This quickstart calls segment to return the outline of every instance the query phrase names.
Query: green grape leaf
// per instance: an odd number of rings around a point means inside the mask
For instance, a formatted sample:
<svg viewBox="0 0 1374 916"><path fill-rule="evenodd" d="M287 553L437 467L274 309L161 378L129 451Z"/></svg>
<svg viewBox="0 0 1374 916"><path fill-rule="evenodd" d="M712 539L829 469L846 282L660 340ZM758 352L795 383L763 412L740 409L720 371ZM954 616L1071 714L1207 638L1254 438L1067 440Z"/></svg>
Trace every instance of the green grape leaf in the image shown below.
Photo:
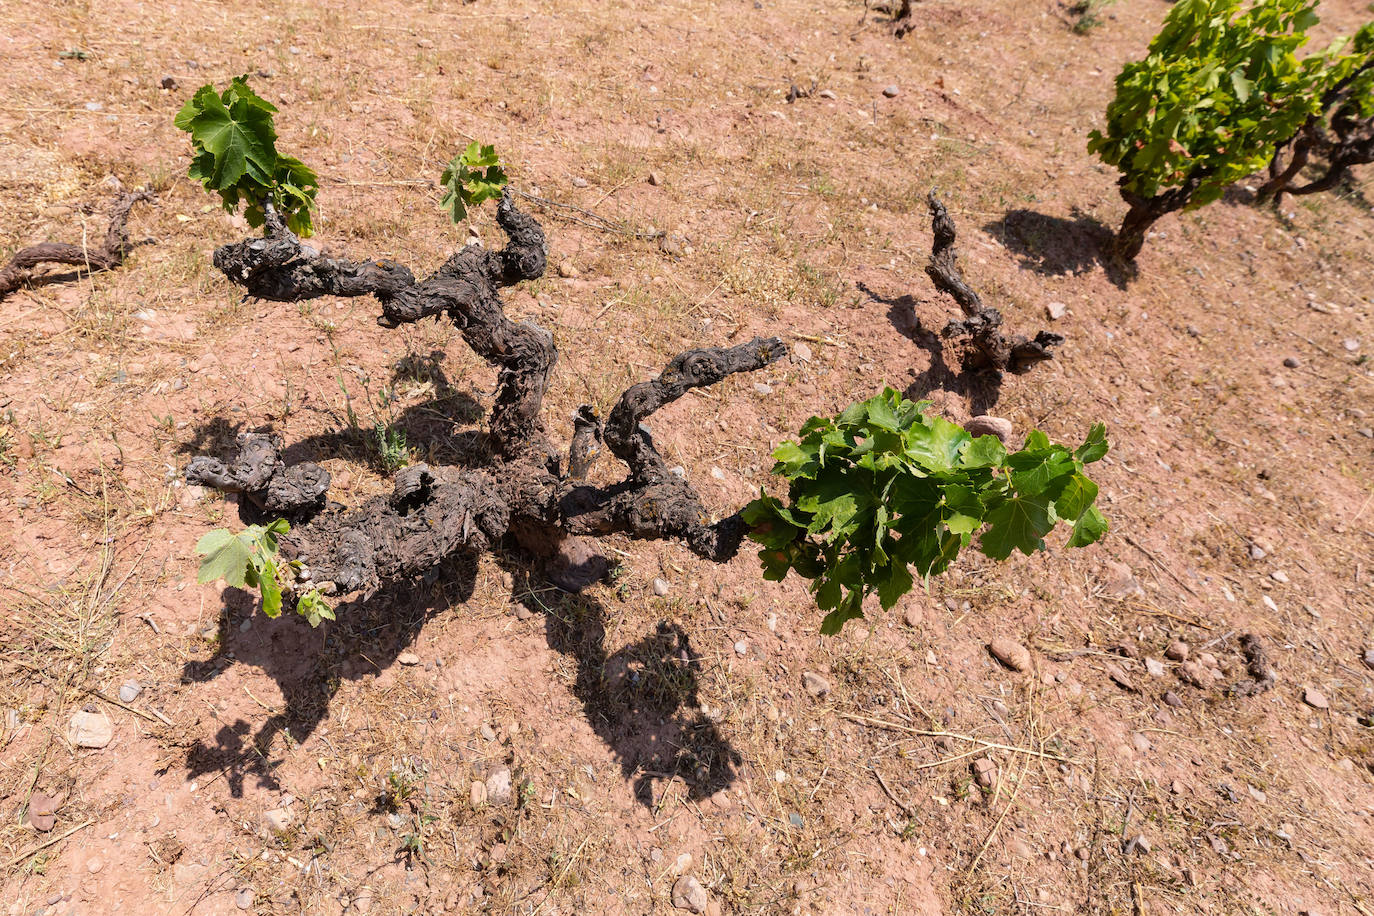
<svg viewBox="0 0 1374 916"><path fill-rule="evenodd" d="M1091 506L1075 521L1067 547L1084 547L1096 542L1109 530L1109 523L1096 506Z"/></svg>
<svg viewBox="0 0 1374 916"><path fill-rule="evenodd" d="M1030 497L1013 497L987 513L988 528L981 537L981 549L989 557L999 560L1006 560L1015 549L1028 556L1043 547L1043 537L1053 527L1054 521L1048 501L1042 498Z"/></svg>
<svg viewBox="0 0 1374 916"><path fill-rule="evenodd" d="M196 579L203 584L223 579L228 585L242 588L246 583L246 573L251 567L253 556L252 545L225 529L215 529L202 536L195 546L195 552L203 556Z"/></svg>

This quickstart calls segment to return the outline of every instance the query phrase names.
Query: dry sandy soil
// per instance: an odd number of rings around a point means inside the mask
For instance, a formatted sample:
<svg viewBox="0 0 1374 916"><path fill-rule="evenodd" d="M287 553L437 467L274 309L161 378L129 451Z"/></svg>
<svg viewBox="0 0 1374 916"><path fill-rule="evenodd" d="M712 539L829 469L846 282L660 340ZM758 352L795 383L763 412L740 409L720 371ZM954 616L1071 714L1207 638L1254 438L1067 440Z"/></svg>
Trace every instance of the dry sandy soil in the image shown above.
<svg viewBox="0 0 1374 916"><path fill-rule="evenodd" d="M1125 289L1100 264L1102 240L1123 213L1113 174L1085 153L1122 63L1140 54L1168 7L1158 0L1120 0L1084 35L1054 0L926 0L904 40L854 0L634 3L165 2L0 0L0 256L35 241L97 239L116 188L152 185L158 199L133 211L134 237L153 238L116 271L20 290L0 310L0 914L669 913L680 873L699 881L712 913L1374 913L1374 673L1362 658L1374 645L1374 218L1370 180L1272 212L1235 199L1162 222ZM614 581L571 597L528 575L518 556L492 555L339 607L339 623L312 630L299 618L264 619L244 592L195 582L194 542L211 527L242 524L233 503L180 482L188 456L225 449L236 430L270 428L335 474L334 497L353 504L389 486L372 428L400 430L413 460L444 461L479 424L494 378L448 325L379 329L372 299L249 303L210 266L212 248L251 233L185 177L188 147L171 117L195 87L243 73L280 108L280 145L320 170L320 244L431 270L465 239L436 208L441 164L474 137L499 147L523 191L601 215L537 205L558 270L508 296L510 313L552 329L562 352L546 416L564 443L576 405L606 406L680 350L777 332L797 347L793 359L683 399L654 419L659 442L723 514L769 483L769 451L804 422L892 384L960 421L984 409L1066 441L1105 420L1114 449L1098 471L1113 532L1094 548L994 563L973 556L899 606L827 639L800 583L764 583L750 553L716 568L674 544L610 539ZM1045 328L1048 303L1066 304L1060 357L973 403L921 329L941 327L953 307L924 277L932 185L958 220L966 274L1016 330ZM1255 634L1273 662L1275 685L1251 695L1241 636ZM1321 41L1369 17L1364 2L1324 0ZM107 747L75 747L67 727L82 710L113 728ZM985 648L998 635L1030 648L1029 672L1000 667ZM500 244L490 205L474 219L484 239ZM1192 647L1189 668L1164 654L1175 639ZM802 688L806 670L828 679L823 697Z"/></svg>

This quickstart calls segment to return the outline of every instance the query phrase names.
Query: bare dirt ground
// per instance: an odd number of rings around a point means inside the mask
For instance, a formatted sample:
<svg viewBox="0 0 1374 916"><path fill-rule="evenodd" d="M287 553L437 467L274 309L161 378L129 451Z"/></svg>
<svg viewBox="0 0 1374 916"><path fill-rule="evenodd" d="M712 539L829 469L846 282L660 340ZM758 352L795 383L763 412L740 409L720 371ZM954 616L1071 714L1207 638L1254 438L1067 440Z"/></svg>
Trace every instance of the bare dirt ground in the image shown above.
<svg viewBox="0 0 1374 916"><path fill-rule="evenodd" d="M1374 673L1362 658L1374 645L1374 175L1340 193L1301 199L1285 217L1237 199L1162 221L1127 289L1110 282L1098 253L1123 210L1109 172L1084 151L1121 63L1140 54L1168 7L1158 0L1120 0L1084 35L1053 0L925 1L904 40L852 2L594 3L54 2L0 1L0 256L35 241L97 239L117 187L153 186L157 203L134 209L133 236L156 238L117 270L10 295L0 324L0 914L668 913L679 874L697 879L713 913L1374 913ZM441 164L474 137L499 147L522 190L600 214L624 231L604 231L573 210L537 206L558 270L508 297L511 313L554 330L561 353L547 416L557 436L579 403L601 407L681 350L778 332L796 347L793 360L688 397L654 418L658 440L723 514L768 484L769 451L804 422L892 384L960 421L981 408L1066 441L1105 420L1114 450L1098 471L1113 532L1096 548L995 564L969 556L941 581L830 639L799 582L764 583L750 553L715 568L673 544L610 540L617 577L579 597L559 594L503 555L452 565L409 587L343 604L336 626L264 618L243 592L195 584L195 539L239 517L232 504L179 482L188 456L224 448L236 430L270 427L335 474L334 497L355 503L388 487L374 425L401 430L412 459L444 461L482 416L493 374L441 323L379 329L372 300L320 300L297 307L247 302L209 265L212 248L251 233L185 178L188 146L171 117L194 88L244 73L279 107L280 144L322 173L320 244L431 269L465 240L436 209ZM1062 355L976 404L945 376L923 328L940 328L953 308L922 273L931 238L923 196L935 185L957 218L967 276L1023 333L1047 326L1047 305L1064 303ZM1258 636L1277 682L1252 695L1241 636ZM1322 39L1368 18L1363 2L1324 0ZM75 747L68 725L83 710L114 732L105 748ZM1029 647L1030 671L1004 669L985 648L997 636ZM830 684L820 697L802 687L808 670ZM1165 654L1174 640L1191 647L1186 664ZM476 225L499 244L490 207Z"/></svg>

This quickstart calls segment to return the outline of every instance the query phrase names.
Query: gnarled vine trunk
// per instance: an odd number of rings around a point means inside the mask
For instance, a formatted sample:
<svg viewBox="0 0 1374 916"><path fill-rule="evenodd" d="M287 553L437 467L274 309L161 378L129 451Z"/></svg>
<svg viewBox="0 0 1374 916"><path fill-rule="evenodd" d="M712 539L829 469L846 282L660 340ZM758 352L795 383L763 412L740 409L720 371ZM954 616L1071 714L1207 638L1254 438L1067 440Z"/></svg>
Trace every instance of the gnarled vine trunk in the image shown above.
<svg viewBox="0 0 1374 916"><path fill-rule="evenodd" d="M20 249L0 271L0 301L29 282L39 281L34 270L42 264L60 264L78 268L78 272L92 272L115 269L122 264L133 244L128 237L127 224L130 211L135 203L153 199L152 191L146 189L121 195L111 206L109 223L101 245L90 247L84 244L45 242Z"/></svg>
<svg viewBox="0 0 1374 916"><path fill-rule="evenodd" d="M941 333L946 337L968 337L971 343L963 361L967 370L1024 373L1037 363L1052 359L1054 348L1065 342L1063 336L1046 330L1039 331L1034 338L1004 334L1001 329L1002 315L998 309L984 305L979 294L965 280L957 264L956 231L953 220L933 189L928 196L928 205L932 217L933 243L926 271L937 288L953 297L966 317L963 321L951 321Z"/></svg>
<svg viewBox="0 0 1374 916"><path fill-rule="evenodd" d="M547 264L544 231L533 217L516 209L508 192L498 206L497 219L510 241L500 252L469 244L423 281L397 262L329 258L301 241L269 210L265 237L224 246L214 253L215 266L254 297L290 303L320 296L373 296L381 304L379 323L388 328L442 314L455 323L469 347L498 369L498 385L488 423L491 460L472 467L413 465L395 475L393 492L351 509L328 503L329 473L313 463L285 465L275 437L246 433L232 458L196 457L187 468L188 481L243 494L267 511L303 519L280 541L283 556L303 562L305 584L328 592L350 592L424 573L455 552L486 549L509 537L543 556L568 558L567 540L620 532L636 538L676 538L703 558L722 563L736 555L746 529L737 511L713 522L692 485L669 471L643 421L691 389L713 384L734 373L759 369L785 356L786 348L778 338L759 338L734 347L689 350L673 358L658 377L625 390L603 424L589 406L577 411L567 468L548 441L541 416L542 402L558 355L551 334L535 324L510 320L502 308L501 288L541 276ZM597 487L582 482L602 444L629 469L626 478L611 487ZM584 570L564 569L567 584L585 584Z"/></svg>

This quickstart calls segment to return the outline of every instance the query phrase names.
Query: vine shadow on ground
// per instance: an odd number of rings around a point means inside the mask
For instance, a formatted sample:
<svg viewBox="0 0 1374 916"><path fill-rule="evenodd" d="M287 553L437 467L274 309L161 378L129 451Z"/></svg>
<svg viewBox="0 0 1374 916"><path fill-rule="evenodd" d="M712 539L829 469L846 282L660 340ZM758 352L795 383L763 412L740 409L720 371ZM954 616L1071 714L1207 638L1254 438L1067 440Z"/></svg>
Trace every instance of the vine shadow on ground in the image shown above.
<svg viewBox="0 0 1374 916"><path fill-rule="evenodd" d="M906 398L915 401L926 399L933 391L945 391L968 400L972 416L982 415L995 406L1000 397L1002 373L994 371L977 371L961 368L956 372L945 359L945 344L939 334L923 326L915 310L916 299L907 293L896 297L885 297L861 282L856 287L875 302L888 306L887 317L895 329L929 354L930 365L916 377L903 393Z"/></svg>
<svg viewBox="0 0 1374 916"><path fill-rule="evenodd" d="M1071 218L1054 217L1025 209L1007 211L1002 219L987 223L982 229L1015 255L1021 267L1046 276L1059 276L1084 272L1095 266L1102 266L1112 284L1124 289L1132 277L1129 266L1121 264L1113 255L1114 232L1097 218L1075 209Z"/></svg>
<svg viewBox="0 0 1374 916"><path fill-rule="evenodd" d="M211 742L197 740L186 753L187 779L223 772L235 797L241 796L247 776L270 790L279 787L273 772L282 760L272 756L284 734L297 744L304 742L323 720L342 683L385 670L412 644L429 617L467 602L474 592L478 555L469 552L452 557L420 578L388 582L371 594L336 606L337 621L313 631L299 616L287 613L273 621L258 613L255 595L233 587L224 590L214 657L185 664L182 681L199 684L216 678L236 662L259 668L279 685L283 705L255 730L244 718L221 726ZM742 758L701 709L698 692L704 662L681 625L661 621L654 631L614 652L606 647L607 610L592 594L566 592L550 582L548 564L527 554L512 543L492 555L511 577L515 599L544 617L548 646L577 660L572 690L593 730L612 752L640 803L650 807L661 800L660 785L681 776L693 800L707 797L733 784ZM264 519L251 505L240 503L240 519L247 525Z"/></svg>
<svg viewBox="0 0 1374 916"><path fill-rule="evenodd" d="M433 383L435 398L401 408L386 425L404 435L405 442L415 459L437 464L472 465L490 458L485 438L476 426L485 412L477 398L453 386L441 367L442 350L427 355L409 355L393 366L391 384L406 380ZM374 427L328 411L335 430L307 436L286 445L281 456L287 464L343 458L367 465L379 473L390 473L383 460ZM185 455L220 454L232 453L236 436L244 430L245 423L219 416L195 427L189 437L179 443L176 452ZM253 432L267 432L271 428L254 426Z"/></svg>

